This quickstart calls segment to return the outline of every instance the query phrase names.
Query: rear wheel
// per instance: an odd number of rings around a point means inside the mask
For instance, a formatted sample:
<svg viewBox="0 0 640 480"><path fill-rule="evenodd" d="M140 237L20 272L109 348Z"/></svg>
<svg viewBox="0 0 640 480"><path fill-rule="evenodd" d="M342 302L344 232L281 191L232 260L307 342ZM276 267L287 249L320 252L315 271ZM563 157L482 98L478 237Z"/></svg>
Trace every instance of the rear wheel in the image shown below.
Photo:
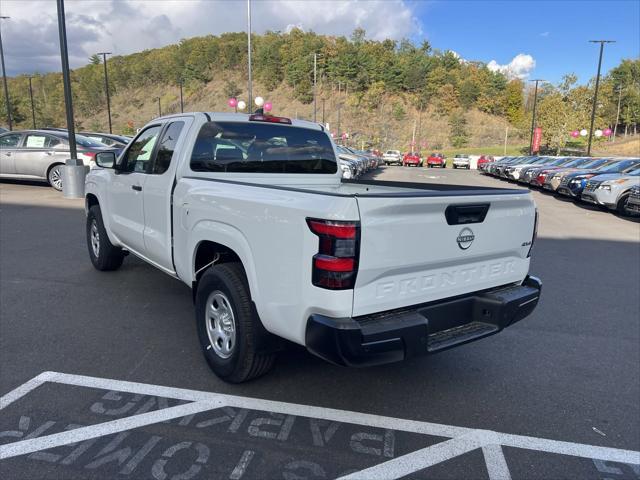
<svg viewBox="0 0 640 480"><path fill-rule="evenodd" d="M272 368L275 360L275 353L260 350L268 342L269 333L264 329L252 304L247 279L240 263L225 263L220 265L211 267L204 273L198 284L196 296L196 318L199 340L207 363L217 376L230 383L240 383L265 374Z"/></svg>
<svg viewBox="0 0 640 480"><path fill-rule="evenodd" d="M92 263L97 270L104 271L116 270L122 265L124 257L124 253L121 248L114 246L109 239L104 226L100 208L97 204L91 207L87 216L86 227L86 235L89 254Z"/></svg>
<svg viewBox="0 0 640 480"><path fill-rule="evenodd" d="M48 182L50 186L59 191L62 191L62 170L63 164L56 164L51 167L48 172L47 177Z"/></svg>

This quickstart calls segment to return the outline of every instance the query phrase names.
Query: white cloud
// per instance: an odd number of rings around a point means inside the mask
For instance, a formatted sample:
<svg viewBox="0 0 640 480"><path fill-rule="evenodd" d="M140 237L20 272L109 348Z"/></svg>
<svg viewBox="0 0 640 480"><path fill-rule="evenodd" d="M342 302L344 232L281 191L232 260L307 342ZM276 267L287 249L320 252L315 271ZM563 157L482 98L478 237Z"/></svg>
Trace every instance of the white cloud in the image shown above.
<svg viewBox="0 0 640 480"><path fill-rule="evenodd" d="M99 51L111 51L115 54L125 54L178 42L182 38L246 30L246 2L230 0L84 0L66 2L67 28L71 67L86 64L90 55ZM252 30L259 34L267 30L288 31L292 26L322 34L349 36L356 27L366 29L368 38L379 40L387 38L400 39L412 32L416 35L422 34L421 25L414 11L414 7L405 0L336 0L329 2L322 0L257 0L252 2ZM60 63L55 2L48 0L1 0L0 14L10 16L11 20L3 20L2 29L7 70L9 74L43 71L60 70Z"/></svg>
<svg viewBox="0 0 640 480"><path fill-rule="evenodd" d="M549 31L546 31L539 34L542 37L547 37L551 34L550 33Z"/></svg>
<svg viewBox="0 0 640 480"><path fill-rule="evenodd" d="M509 63L504 65L498 64L495 60L491 60L486 66L492 71L498 71L504 73L507 77L523 79L527 77L535 67L536 63L532 55L520 53L513 58Z"/></svg>

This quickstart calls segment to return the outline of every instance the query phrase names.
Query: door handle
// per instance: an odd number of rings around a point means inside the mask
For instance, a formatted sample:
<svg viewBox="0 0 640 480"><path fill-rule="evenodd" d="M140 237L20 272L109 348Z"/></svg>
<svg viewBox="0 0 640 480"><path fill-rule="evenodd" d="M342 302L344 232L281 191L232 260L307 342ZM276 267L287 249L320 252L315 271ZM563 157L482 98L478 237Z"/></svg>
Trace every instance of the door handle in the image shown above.
<svg viewBox="0 0 640 480"><path fill-rule="evenodd" d="M142 186L138 185L132 185L132 187L131 188L136 191L142 191Z"/></svg>
<svg viewBox="0 0 640 480"><path fill-rule="evenodd" d="M46 155L50 156L54 154L52 153L54 152L49 151L45 152L46 154Z"/></svg>
<svg viewBox="0 0 640 480"><path fill-rule="evenodd" d="M13 154L10 152L5 152L6 157L7 156L11 156Z"/></svg>

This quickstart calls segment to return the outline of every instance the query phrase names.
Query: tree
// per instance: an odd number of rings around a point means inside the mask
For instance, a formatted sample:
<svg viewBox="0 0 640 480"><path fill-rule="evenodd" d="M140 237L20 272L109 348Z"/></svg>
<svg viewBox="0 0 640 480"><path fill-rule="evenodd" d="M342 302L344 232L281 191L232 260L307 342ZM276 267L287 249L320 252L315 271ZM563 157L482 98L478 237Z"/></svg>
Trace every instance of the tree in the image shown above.
<svg viewBox="0 0 640 480"><path fill-rule="evenodd" d="M547 95L539 102L538 109L538 124L542 129L543 137L547 144L558 153L566 144L570 128L572 113L567 104L563 101L562 94L556 91Z"/></svg>
<svg viewBox="0 0 640 480"><path fill-rule="evenodd" d="M452 146L459 148L463 147L468 144L469 136L467 128L467 121L464 115L461 111L456 111L451 114L449 118L449 123L450 131L449 140Z"/></svg>
<svg viewBox="0 0 640 480"><path fill-rule="evenodd" d="M524 85L522 81L518 79L519 80L513 80L508 83L505 94L506 115L511 124L518 126L521 126L524 120L524 102L523 95Z"/></svg>
<svg viewBox="0 0 640 480"><path fill-rule="evenodd" d="M94 65L98 65L101 63L101 59L99 55L98 54L94 54L90 56L89 59L90 64Z"/></svg>

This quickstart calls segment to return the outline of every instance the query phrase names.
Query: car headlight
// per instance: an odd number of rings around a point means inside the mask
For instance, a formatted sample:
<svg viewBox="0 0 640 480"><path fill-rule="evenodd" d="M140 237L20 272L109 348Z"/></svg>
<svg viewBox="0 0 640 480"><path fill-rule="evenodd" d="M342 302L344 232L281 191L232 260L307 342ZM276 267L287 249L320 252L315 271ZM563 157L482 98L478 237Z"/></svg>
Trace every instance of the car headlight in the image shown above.
<svg viewBox="0 0 640 480"><path fill-rule="evenodd" d="M597 187L597 188L602 190L611 191L611 185L607 184L602 184Z"/></svg>

